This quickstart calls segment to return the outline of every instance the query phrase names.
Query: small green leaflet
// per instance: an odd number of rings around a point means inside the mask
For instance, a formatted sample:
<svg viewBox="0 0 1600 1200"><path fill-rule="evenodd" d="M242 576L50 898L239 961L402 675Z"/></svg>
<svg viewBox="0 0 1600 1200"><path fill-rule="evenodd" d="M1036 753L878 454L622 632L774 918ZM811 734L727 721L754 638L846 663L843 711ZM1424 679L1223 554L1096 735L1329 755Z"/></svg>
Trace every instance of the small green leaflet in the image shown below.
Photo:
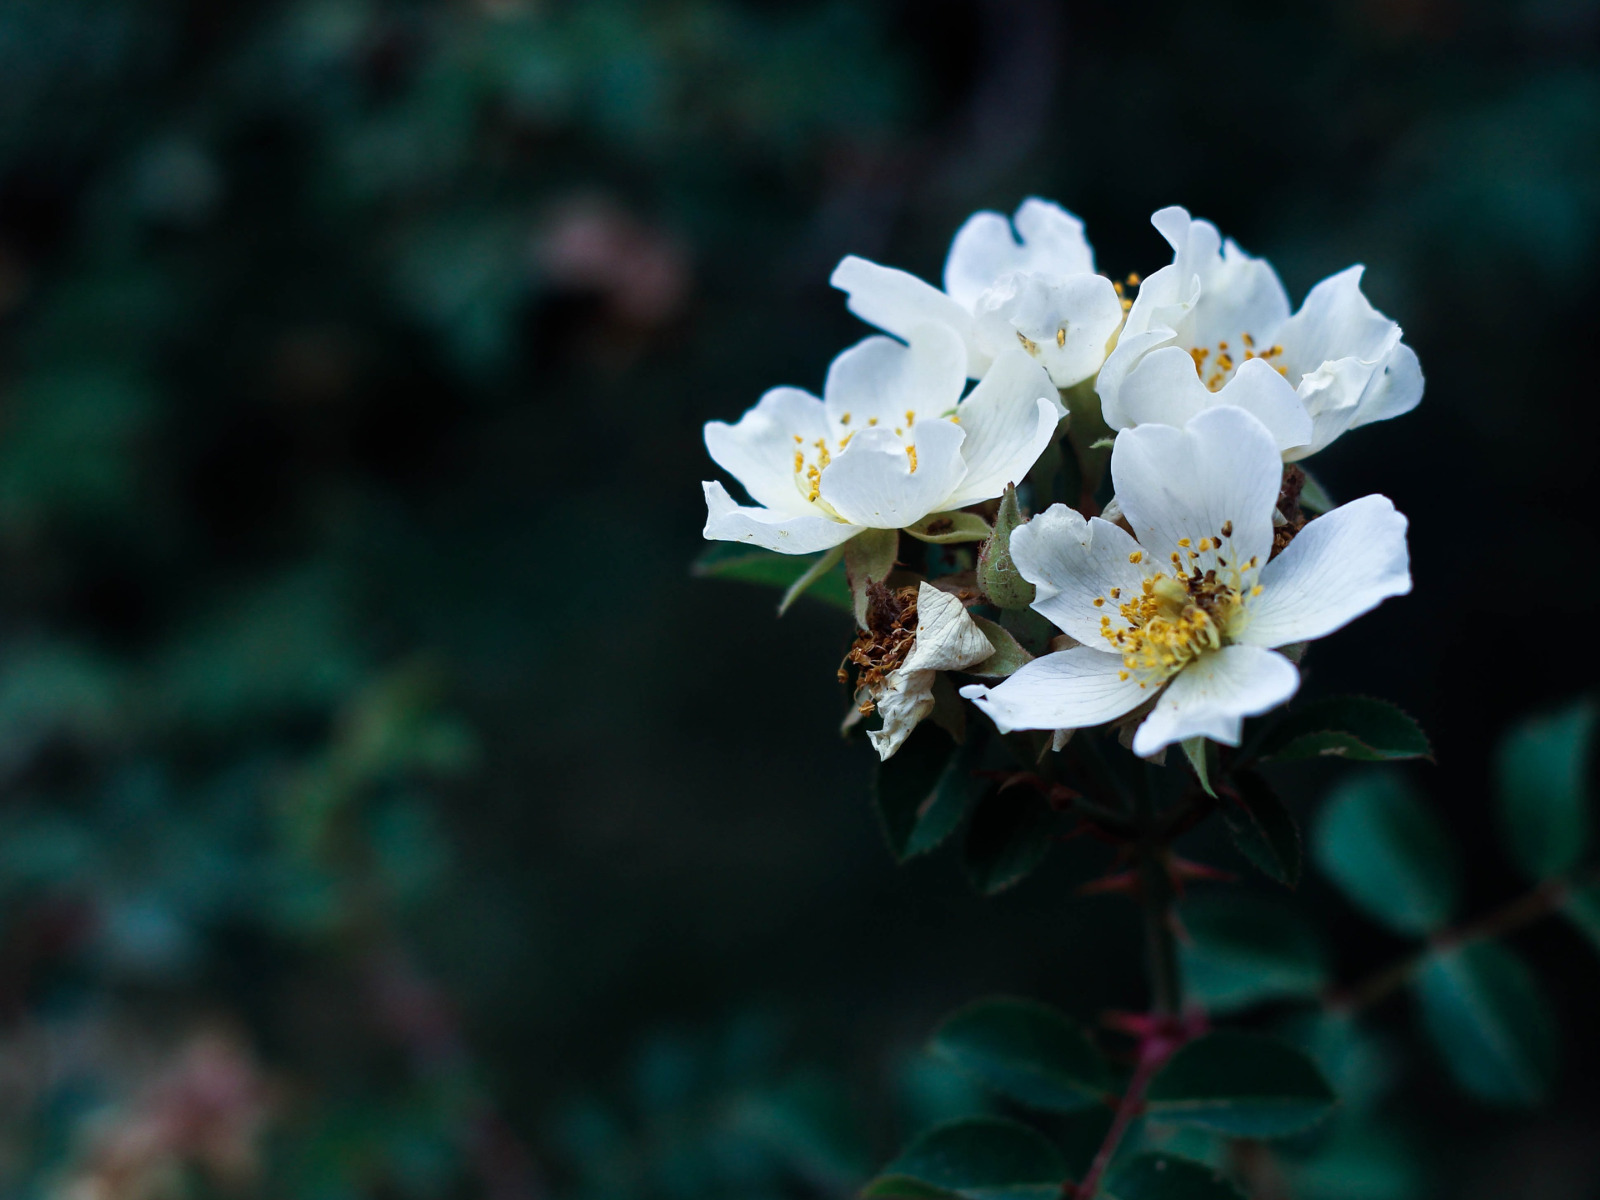
<svg viewBox="0 0 1600 1200"><path fill-rule="evenodd" d="M1204 1036L1180 1049L1153 1080L1147 1095L1147 1111L1153 1120L1192 1124L1234 1137L1275 1138L1296 1133L1321 1121L1336 1103L1335 1095L1314 1061L1289 1043L1268 1035L1221 1030Z"/></svg>
<svg viewBox="0 0 1600 1200"><path fill-rule="evenodd" d="M1339 757L1362 761L1387 761L1432 757L1432 749L1425 734L1411 717L1392 704L1368 697L1346 696L1313 701L1298 708L1269 730L1256 752L1261 761L1283 762L1322 757Z"/></svg>
<svg viewBox="0 0 1600 1200"><path fill-rule="evenodd" d="M1102 1102L1113 1085L1107 1065L1079 1027L1058 1010L1034 1001L1001 997L985 999L963 1008L946 1020L932 1039L932 1051L957 1065L995 1093L1030 1107L1055 1112L1074 1112Z"/></svg>

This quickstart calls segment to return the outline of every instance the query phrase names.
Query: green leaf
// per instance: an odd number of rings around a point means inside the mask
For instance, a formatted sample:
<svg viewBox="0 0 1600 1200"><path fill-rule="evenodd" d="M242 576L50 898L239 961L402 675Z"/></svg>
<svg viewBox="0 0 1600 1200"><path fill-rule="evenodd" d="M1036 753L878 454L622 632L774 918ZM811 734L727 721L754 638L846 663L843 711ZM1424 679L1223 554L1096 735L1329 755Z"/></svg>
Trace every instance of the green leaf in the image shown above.
<svg viewBox="0 0 1600 1200"><path fill-rule="evenodd" d="M1024 579L1016 567L1009 549L1010 535L1023 523L1014 485L1009 485L1002 497L992 536L981 550L977 568L979 587L990 602L1003 609L1026 609L1033 601L1037 592L1034 584Z"/></svg>
<svg viewBox="0 0 1600 1200"><path fill-rule="evenodd" d="M988 618L971 614L973 621L995 649L994 654L968 669L968 673L985 677L1002 678L1010 675L1033 658L1007 629Z"/></svg>
<svg viewBox="0 0 1600 1200"><path fill-rule="evenodd" d="M1426 1029L1457 1083L1466 1091L1486 1101L1511 1106L1534 1106L1545 1097L1555 1073L1559 1049L1555 1024L1539 986L1529 969L1504 946L1481 940L1430 955L1413 980Z"/></svg>
<svg viewBox="0 0 1600 1200"><path fill-rule="evenodd" d="M1235 803L1223 806L1223 818L1236 848L1252 863L1270 878L1291 888L1297 887L1302 872L1303 854L1302 840L1298 823L1265 779L1255 772L1241 771L1236 774L1230 797Z"/></svg>
<svg viewBox="0 0 1600 1200"><path fill-rule="evenodd" d="M1057 1147L1027 1125L1000 1118L980 1117L962 1119L934 1127L918 1138L861 1192L864 1197L921 1200L953 1196L979 1200L1002 1197L1059 1196L1068 1169Z"/></svg>
<svg viewBox="0 0 1600 1200"><path fill-rule="evenodd" d="M1327 802L1319 818L1313 848L1318 865L1352 902L1374 919L1397 932L1410 935L1423 935L1448 923L1455 912L1459 890L1457 867L1452 848L1435 818L1398 776L1385 773L1372 773L1346 781Z"/></svg>
<svg viewBox="0 0 1600 1200"><path fill-rule="evenodd" d="M990 538L992 532L990 526L978 514L962 511L931 514L905 529L906 533L923 542L941 544L980 542Z"/></svg>
<svg viewBox="0 0 1600 1200"><path fill-rule="evenodd" d="M948 1018L933 1037L931 1049L959 1066L996 1093L1027 1106L1047 1111L1072 1112L1100 1103L1113 1086L1107 1067L1080 1027L1058 1011L1046 1005L1022 999L992 998L973 1003Z"/></svg>
<svg viewBox="0 0 1600 1200"><path fill-rule="evenodd" d="M935 849L952 834L975 801L990 784L974 776L987 741L976 734L962 747L955 746L947 734L927 721L918 726L894 756L877 766L873 786L874 801L889 847L899 863Z"/></svg>
<svg viewBox="0 0 1600 1200"><path fill-rule="evenodd" d="M693 564L691 572L695 577L721 579L791 590L835 552L806 556L786 555L764 550L753 550L738 543L719 542L712 545ZM805 586L808 597L847 611L852 609L850 592L842 573L830 573L825 567ZM787 608L792 599L787 594L779 611Z"/></svg>
<svg viewBox="0 0 1600 1200"><path fill-rule="evenodd" d="M1600 884L1591 883L1573 888L1567 893L1560 911L1600 951Z"/></svg>
<svg viewBox="0 0 1600 1200"><path fill-rule="evenodd" d="M779 603L778 612L779 617L785 614L791 605L814 584L834 570L842 560L845 547L841 544L821 554L811 566L788 587Z"/></svg>
<svg viewBox="0 0 1600 1200"><path fill-rule="evenodd" d="M1266 1000L1315 996L1327 984L1327 968L1321 944L1296 911L1258 896L1211 896L1184 904L1180 915L1192 941L1181 949L1184 978L1193 997L1215 1012L1235 1011Z"/></svg>
<svg viewBox="0 0 1600 1200"><path fill-rule="evenodd" d="M1108 1180L1104 1194L1112 1200L1244 1200L1244 1195L1218 1170L1203 1163L1169 1154L1145 1153L1132 1158L1115 1171Z"/></svg>
<svg viewBox="0 0 1600 1200"><path fill-rule="evenodd" d="M844 558L847 579L853 602L853 610L859 627L865 628L869 600L867 585L872 582L881 582L893 569L898 551L898 530L867 529L845 543Z"/></svg>
<svg viewBox="0 0 1600 1200"><path fill-rule="evenodd" d="M1586 769L1598 711L1593 701L1584 700L1558 713L1522 722L1502 741L1497 758L1498 797L1501 817L1507 831L1511 856L1521 870L1534 880L1550 879L1571 870L1584 857L1590 837Z"/></svg>
<svg viewBox="0 0 1600 1200"><path fill-rule="evenodd" d="M1387 761L1433 757L1430 742L1415 721L1396 706L1374 698L1349 696L1313 701L1291 713L1268 733L1257 753L1262 761L1288 762L1321 757L1339 757L1362 761Z"/></svg>
<svg viewBox="0 0 1600 1200"><path fill-rule="evenodd" d="M1323 1119L1336 1103L1335 1094L1312 1059L1285 1041L1262 1034L1226 1031L1209 1034L1181 1048L1154 1079L1147 1094L1147 1110L1154 1120L1193 1124L1235 1137L1272 1138L1297 1133Z"/></svg>
<svg viewBox="0 0 1600 1200"><path fill-rule="evenodd" d="M1042 798L1030 788L1018 786L1003 791L992 785L979 801L968 828L964 845L964 862L969 879L976 890L985 895L993 895L1018 883L1035 869L1047 854L1052 842L1053 814Z"/></svg>
<svg viewBox="0 0 1600 1200"><path fill-rule="evenodd" d="M1309 471L1305 471L1303 483L1299 496L1299 504L1304 511L1315 514L1322 514L1331 511L1335 505L1329 493Z"/></svg>

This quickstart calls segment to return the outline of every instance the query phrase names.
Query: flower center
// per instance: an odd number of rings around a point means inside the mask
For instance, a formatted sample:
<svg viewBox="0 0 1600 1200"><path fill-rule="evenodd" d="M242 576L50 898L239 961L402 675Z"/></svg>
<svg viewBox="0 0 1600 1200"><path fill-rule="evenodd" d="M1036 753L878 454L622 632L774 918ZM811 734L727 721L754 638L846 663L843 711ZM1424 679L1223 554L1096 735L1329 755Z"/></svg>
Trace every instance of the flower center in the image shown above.
<svg viewBox="0 0 1600 1200"><path fill-rule="evenodd" d="M878 427L885 424L876 416L852 426L852 415L845 412L834 425L831 437L818 438L808 441L799 434L792 435L795 446L793 457L793 476L798 491L808 502L828 507L820 498L821 474L830 464L834 455L842 453L860 428ZM913 475L918 469L917 445L910 438L918 416L915 410L907 409L900 422L892 426L894 434L902 440L910 471ZM943 418L959 425L959 417L951 412Z"/></svg>
<svg viewBox="0 0 1600 1200"><path fill-rule="evenodd" d="M1206 567L1201 558L1223 549L1224 539L1232 533L1231 522L1224 523L1222 536L1201 538L1197 544L1184 537L1169 558L1171 571L1155 571L1143 579L1138 594L1124 597L1120 588L1094 601L1096 608L1114 604L1125 625L1115 628L1110 614L1100 617L1101 634L1124 661L1120 678L1142 675L1141 687L1164 680L1206 652L1222 648L1244 624L1246 600L1260 593L1260 585L1252 585L1249 578L1260 566L1258 558L1241 564L1218 554L1208 560L1217 565ZM1129 557L1136 563L1144 560L1143 550Z"/></svg>
<svg viewBox="0 0 1600 1200"><path fill-rule="evenodd" d="M1253 358L1265 360L1287 378L1288 368L1271 360L1282 357L1285 349L1277 344L1258 352L1253 336L1246 332L1240 336L1239 359L1235 358L1228 341L1220 341L1215 348L1201 347L1191 348L1189 352L1194 361L1201 380L1210 391L1217 392L1231 379L1238 365Z"/></svg>

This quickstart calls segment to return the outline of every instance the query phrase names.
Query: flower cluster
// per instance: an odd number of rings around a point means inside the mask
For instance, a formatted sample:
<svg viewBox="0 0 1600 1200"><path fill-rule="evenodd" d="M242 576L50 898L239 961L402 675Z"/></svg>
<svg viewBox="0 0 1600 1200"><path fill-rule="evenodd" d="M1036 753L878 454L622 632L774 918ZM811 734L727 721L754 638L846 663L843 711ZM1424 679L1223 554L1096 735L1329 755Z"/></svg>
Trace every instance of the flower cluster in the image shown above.
<svg viewBox="0 0 1600 1200"><path fill-rule="evenodd" d="M820 398L792 386L772 389L736 424L708 423L706 448L756 503L742 507L719 482L706 482L706 537L789 555L822 554L790 591L797 592L843 561L860 629L842 675L855 668L856 715L880 714L871 742L887 759L938 705L941 673L972 679L958 689L1002 730L1049 730L1058 749L1072 730L1117 723L1138 756L1197 739L1238 746L1244 719L1280 706L1297 691L1303 647L1410 587L1405 518L1377 494L1332 509L1299 463L1354 427L1407 412L1421 400L1422 372L1399 327L1363 297L1359 265L1317 283L1296 312L1274 270L1180 208L1163 208L1151 221L1173 249L1172 262L1144 278L1099 275L1080 221L1057 205L1030 198L1011 217L978 212L956 233L939 288L901 271L848 256L831 277L856 315L882 331L843 351L829 367ZM1019 502L1044 509L1023 522Z"/></svg>

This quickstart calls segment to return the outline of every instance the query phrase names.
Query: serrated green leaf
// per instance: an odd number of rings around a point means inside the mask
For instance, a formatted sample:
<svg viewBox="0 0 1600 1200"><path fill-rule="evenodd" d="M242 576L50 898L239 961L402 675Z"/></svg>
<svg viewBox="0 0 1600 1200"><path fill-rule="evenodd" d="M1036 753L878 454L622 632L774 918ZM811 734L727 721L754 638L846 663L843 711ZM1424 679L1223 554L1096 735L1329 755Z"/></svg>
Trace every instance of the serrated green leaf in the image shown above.
<svg viewBox="0 0 1600 1200"><path fill-rule="evenodd" d="M917 539L927 543L945 544L979 542L991 538L991 527L978 514L962 511L931 514L915 524L906 527L905 532Z"/></svg>
<svg viewBox="0 0 1600 1200"><path fill-rule="evenodd" d="M1215 1168L1193 1160L1163 1153L1145 1153L1132 1158L1115 1171L1108 1180L1103 1194L1114 1200L1244 1200L1244 1194L1223 1174Z"/></svg>
<svg viewBox="0 0 1600 1200"><path fill-rule="evenodd" d="M1255 772L1241 771L1234 776L1235 787L1223 809L1223 818L1235 846L1248 860L1269 877L1291 888L1297 887L1302 872L1303 850L1299 827L1293 816L1265 779Z"/></svg>
<svg viewBox="0 0 1600 1200"><path fill-rule="evenodd" d="M738 543L715 543L699 556L690 571L696 577L721 579L789 590L831 554L798 556L751 549ZM805 589L806 597L851 612L852 606L849 588L842 572L823 570ZM785 607L792 601L785 597Z"/></svg>
<svg viewBox="0 0 1600 1200"><path fill-rule="evenodd" d="M1057 1010L1038 1002L1009 998L988 998L967 1006L947 1019L931 1040L934 1052L948 1059L996 1093L1030 1107L1053 1112L1072 1112L1098 1104L1113 1087L1108 1068L1081 1028Z"/></svg>
<svg viewBox="0 0 1600 1200"><path fill-rule="evenodd" d="M987 740L975 733L963 746L956 747L947 733L927 721L917 727L895 755L876 767L873 786L874 802L891 851L899 863L937 848L953 833L972 805L990 784L975 776Z"/></svg>
<svg viewBox="0 0 1600 1200"><path fill-rule="evenodd" d="M1000 678L1007 677L1033 659L1009 631L999 624L982 616L972 614L971 618L996 650L992 655L968 669L968 673L985 677Z"/></svg>
<svg viewBox="0 0 1600 1200"><path fill-rule="evenodd" d="M1573 869L1584 856L1590 838L1586 770L1597 717L1597 706L1587 699L1555 714L1522 722L1502 741L1496 761L1500 815L1508 836L1510 854L1522 871L1534 880L1551 879Z"/></svg>
<svg viewBox="0 0 1600 1200"><path fill-rule="evenodd" d="M1155 1120L1193 1124L1234 1137L1281 1138L1307 1128L1324 1118L1336 1103L1335 1094L1312 1059L1289 1043L1267 1035L1223 1030L1206 1035L1180 1049L1153 1080L1147 1095L1147 1112Z"/></svg>
<svg viewBox="0 0 1600 1200"><path fill-rule="evenodd" d="M1259 896L1218 896L1186 902L1179 912L1191 941L1181 949L1184 979L1191 995L1214 1012L1235 1011L1266 1000L1314 996L1327 984L1327 966L1320 941L1295 911Z"/></svg>
<svg viewBox="0 0 1600 1200"><path fill-rule="evenodd" d="M1545 1098L1557 1068L1558 1040L1555 1024L1537 981L1522 961L1500 944L1482 940L1430 955L1414 978L1415 992L1430 1038L1461 1088L1485 1101L1511 1106L1533 1106Z"/></svg>
<svg viewBox="0 0 1600 1200"><path fill-rule="evenodd" d="M1333 793L1319 817L1312 849L1319 867L1358 908L1399 934L1423 935L1447 924L1455 913L1459 889L1457 865L1453 850L1436 819L1398 776L1372 771L1347 781Z"/></svg>
<svg viewBox="0 0 1600 1200"><path fill-rule="evenodd" d="M1067 1171L1064 1159L1052 1143L1028 1126L1004 1118L976 1117L947 1122L922 1134L876 1178L863 1189L862 1196L884 1199L895 1198L918 1200L954 1196L972 1200L997 1200L1002 1196L1028 1197L1049 1195L1041 1189L1052 1188L1058 1197Z"/></svg>
<svg viewBox="0 0 1600 1200"><path fill-rule="evenodd" d="M993 532L980 553L977 569L978 582L983 594L991 603L1003 609L1025 609L1035 599L1036 587L1021 576L1011 556L1009 545L1011 535L1023 522L1014 486L1009 485L1002 497Z"/></svg>
<svg viewBox="0 0 1600 1200"><path fill-rule="evenodd" d="M1053 814L1042 798L1029 787L1014 787L1003 791L992 785L978 802L968 826L963 852L967 875L974 888L983 895L993 895L1018 883L1038 866L1050 849L1054 822Z"/></svg>
<svg viewBox="0 0 1600 1200"><path fill-rule="evenodd" d="M1340 757L1362 761L1394 761L1413 758L1432 758L1431 744L1414 720L1393 704L1367 697L1351 696L1324 699L1303 705L1272 728L1256 753L1262 761L1286 762L1323 757Z"/></svg>

